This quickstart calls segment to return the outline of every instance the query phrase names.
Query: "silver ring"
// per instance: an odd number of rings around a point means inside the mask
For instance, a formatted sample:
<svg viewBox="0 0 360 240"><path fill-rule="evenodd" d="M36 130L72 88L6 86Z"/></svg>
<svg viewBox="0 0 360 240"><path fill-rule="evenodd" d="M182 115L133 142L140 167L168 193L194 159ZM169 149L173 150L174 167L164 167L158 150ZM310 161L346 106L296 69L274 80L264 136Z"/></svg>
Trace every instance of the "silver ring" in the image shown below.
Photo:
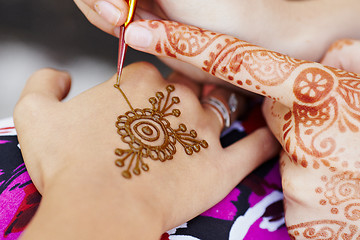
<svg viewBox="0 0 360 240"><path fill-rule="evenodd" d="M206 98L202 101L203 104L207 104L217 111L222 119L224 128L229 128L233 119L232 120L231 114L236 112L238 108L238 104L239 104L235 94L233 93L232 93L229 98L227 103L227 107L222 101L217 98L211 96Z"/></svg>

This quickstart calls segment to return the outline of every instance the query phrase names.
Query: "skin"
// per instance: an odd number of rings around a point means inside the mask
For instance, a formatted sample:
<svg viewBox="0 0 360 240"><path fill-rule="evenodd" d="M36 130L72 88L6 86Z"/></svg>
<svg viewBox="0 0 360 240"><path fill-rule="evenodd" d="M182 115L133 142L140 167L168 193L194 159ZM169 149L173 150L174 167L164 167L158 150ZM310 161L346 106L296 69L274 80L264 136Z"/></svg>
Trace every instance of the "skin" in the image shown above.
<svg viewBox="0 0 360 240"><path fill-rule="evenodd" d="M358 13L360 9L360 2L356 0L309 0L305 1L297 0L253 0L249 1L241 0L225 0L221 1L209 0L181 0L144 0L138 2L137 18L150 19L163 19L175 21L230 35L254 44L297 58L312 61L320 61L331 44L338 39L347 38L360 39L360 17ZM120 18L116 21L107 21L108 15L99 15L94 8L97 0L74 0L89 21L102 30L118 37L118 26L124 23L128 9L126 1L122 0L107 0L122 13ZM198 81L207 82L211 81L221 84L221 82L186 64L182 64L177 61L166 59L161 59L174 69L181 72Z"/></svg>
<svg viewBox="0 0 360 240"><path fill-rule="evenodd" d="M115 124L117 117L130 110L120 92L113 87L115 77L93 88L66 102L61 102L70 89L70 75L53 70L47 69L35 73L26 84L14 114L14 119L25 163L31 178L43 197L40 207L21 239L144 239L159 239L162 233L191 219L220 201L251 171L278 152L278 145L267 128L261 129L224 150L218 141L223 123L213 109L200 104L198 97L199 89L190 89L185 76L171 75L170 80L176 88L174 93L182 100L177 106L183 114L178 118L171 116L167 118L173 127L183 122L190 129L196 129L199 138L207 140L209 147L189 157L178 143L177 151L172 160L164 162L147 160L150 170L130 180L122 177L122 169L115 166L116 156L114 152L116 148L125 149L129 147L119 136ZM148 99L158 91L164 89L168 84L151 64L137 63L125 68L122 76L121 87L134 107L140 108L149 107Z"/></svg>
<svg viewBox="0 0 360 240"><path fill-rule="evenodd" d="M140 21L130 24L126 38L127 43L136 49L157 55L170 57L192 64L198 68L238 87L267 97L264 106L264 114L271 130L283 147L281 158L281 170L285 200L286 222L290 236L294 239L313 239L321 236L327 239L336 239L346 235L346 239L357 239L360 234L360 191L359 187L360 179L359 145L360 117L360 75L317 63L292 58L242 41L234 37L168 21ZM359 71L359 41L351 40L344 40L335 43L324 59L325 63L353 71ZM136 28L138 32L145 30L153 37L140 47L141 39L134 39L131 35L132 28ZM136 42L136 46L131 43Z"/></svg>

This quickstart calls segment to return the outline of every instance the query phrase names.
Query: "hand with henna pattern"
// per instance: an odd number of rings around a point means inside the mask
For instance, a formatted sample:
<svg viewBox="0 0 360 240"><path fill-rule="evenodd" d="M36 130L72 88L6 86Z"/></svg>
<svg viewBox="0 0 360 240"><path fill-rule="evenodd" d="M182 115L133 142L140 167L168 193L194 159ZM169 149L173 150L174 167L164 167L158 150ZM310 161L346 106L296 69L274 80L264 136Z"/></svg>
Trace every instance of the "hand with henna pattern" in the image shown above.
<svg viewBox="0 0 360 240"><path fill-rule="evenodd" d="M310 0L306 1L300 0L225 0L221 1L211 0L139 0L137 14L138 18L149 19L153 20L157 15L166 20L172 20L192 25L217 32L227 34L252 43L296 58L313 61L319 61L331 43L338 39L347 38L360 38L360 0ZM74 0L85 15L95 26L113 35L118 36L118 27L125 21L128 8L125 0ZM209 81L209 77L185 64L167 59L163 59L169 66L196 80Z"/></svg>
<svg viewBox="0 0 360 240"><path fill-rule="evenodd" d="M225 149L220 146L220 134L224 123L214 109L199 101L199 88L182 75L171 75L168 80L171 84L163 79L161 75L153 65L144 63L137 63L124 68L120 86L127 96L129 101L134 108L130 108L123 96L115 87L115 77L65 102L61 102L70 89L70 75L47 69L37 72L29 80L15 109L14 119L25 163L32 180L43 196L39 209L26 231L22 239L145 239L160 239L161 234L193 218L223 199L242 179L263 162L277 154L279 149L276 140L267 128L263 128ZM215 94L219 98L230 91L217 89L209 95Z"/></svg>
<svg viewBox="0 0 360 240"><path fill-rule="evenodd" d="M263 109L269 127L283 147L281 158L281 170L285 200L286 222L290 236L294 239L360 239L360 147L360 75L350 71L359 71L360 61L359 62L360 42L352 40L345 40L335 43L324 59L324 63L343 68L347 70L335 68L312 62L292 58L251 44L233 37L170 21L138 21L129 26L126 38L128 44L136 49L157 55L175 58L191 64L236 86L267 97ZM142 37L147 36L147 41L133 36L135 32L142 32Z"/></svg>

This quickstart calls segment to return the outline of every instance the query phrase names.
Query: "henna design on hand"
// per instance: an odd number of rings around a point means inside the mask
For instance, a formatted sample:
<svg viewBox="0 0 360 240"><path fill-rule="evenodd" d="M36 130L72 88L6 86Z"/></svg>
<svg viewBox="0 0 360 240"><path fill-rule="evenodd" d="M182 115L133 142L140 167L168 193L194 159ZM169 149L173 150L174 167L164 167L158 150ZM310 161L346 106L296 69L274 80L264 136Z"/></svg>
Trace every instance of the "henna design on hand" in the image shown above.
<svg viewBox="0 0 360 240"><path fill-rule="evenodd" d="M348 193L351 188L348 184L358 183L357 174L346 173L343 169L349 161L354 161L358 156L352 155L347 142L357 140L360 129L360 75L306 61L298 60L248 43L232 37L173 22L161 21L146 21L151 28L159 30L160 36L165 29L166 37L159 37L155 50L158 54L170 56L195 65L205 71L244 89L260 94L279 102L289 109L273 115L278 115L283 124L279 134L279 139L290 160L286 164L291 163L307 168L323 170L327 168L334 177L324 180L325 186L316 189L316 194L321 194L320 206L327 205L333 218L323 219L290 226L288 231L293 239L360 239L360 229L355 221L360 220L360 210L359 188L352 185L354 192ZM340 193L332 188L335 183L346 192ZM334 206L334 199L338 200Z"/></svg>
<svg viewBox="0 0 360 240"><path fill-rule="evenodd" d="M198 140L196 130L187 131L186 124L180 124L177 129L172 128L170 123L166 118L170 116L178 117L182 114L179 109L170 110L174 105L180 103L179 97L170 97L171 93L175 91L175 87L171 85L166 86L166 97L163 92L157 92L155 96L148 99L153 108L133 109L119 85L114 85L123 95L126 99L131 109L131 110L118 117L116 124L118 134L121 136L121 140L129 145L129 149L124 149L116 148L115 153L119 158L115 161L117 167L124 167L128 160L127 169L122 172L122 176L127 179L131 178L132 174L141 175L141 170L145 171L149 171L149 166L144 162L144 158L149 158L153 160L159 160L162 162L173 159L173 157L176 152L176 142L180 143L184 149L187 155L191 155L195 152L199 152L203 148L208 148L208 143L204 140Z"/></svg>
<svg viewBox="0 0 360 240"><path fill-rule="evenodd" d="M167 41L162 44L161 40L157 43L155 51L160 54L164 52L167 56L176 58L177 54L189 57L193 57L198 55L204 52L215 40L221 36L221 35L199 28L185 25L180 23L174 22L169 22L169 24L164 24L165 21L149 21L149 26L154 29L158 28L162 24L167 34Z"/></svg>
<svg viewBox="0 0 360 240"><path fill-rule="evenodd" d="M359 132L360 112L360 76L354 73L350 73L340 70L328 67L316 68L307 68L298 74L294 84L294 94L297 98L293 105L293 110L283 117L286 122L283 126L284 133L282 140L284 144L286 152L291 156L294 162L300 162L303 167L309 166L309 158L312 159L312 167L318 169L321 164L327 167L332 171L337 171L331 162L340 162L338 155L345 151L345 140L339 147L329 128L337 128L337 132L344 133L348 131L356 133ZM296 135L296 142L292 143L292 136ZM299 146L302 151L297 150Z"/></svg>
<svg viewBox="0 0 360 240"><path fill-rule="evenodd" d="M360 119L360 92L359 75L301 60L294 59L276 52L270 51L229 36L178 23L165 21L147 21L148 26L154 29L162 28L166 33L166 39L161 38L156 45L156 51L161 54L177 58L199 66L205 71L241 87L281 102L289 107L289 114L284 117L283 134L281 142L294 163L299 164L304 167L312 167L317 169L321 166L327 167L332 171L337 171L333 163L340 161L339 156L346 149L334 137L330 129L337 127L343 134L347 131L358 132ZM283 93L288 89L292 90L288 95Z"/></svg>
<svg viewBox="0 0 360 240"><path fill-rule="evenodd" d="M358 240L360 237L359 227L355 225L351 224L347 224L346 222L331 220L319 220L321 221L316 221L303 223L295 225L288 227L288 232L292 240L299 239L314 239L335 240L341 239L346 240Z"/></svg>
<svg viewBox="0 0 360 240"><path fill-rule="evenodd" d="M316 193L323 195L324 199L320 199L320 205L324 206L328 204L332 207L330 211L334 215L342 213L348 220L352 221L356 221L360 220L360 172L345 171L345 172L340 173L333 176L329 179L324 175L321 180L323 181L325 185L324 187L320 187L315 190Z"/></svg>

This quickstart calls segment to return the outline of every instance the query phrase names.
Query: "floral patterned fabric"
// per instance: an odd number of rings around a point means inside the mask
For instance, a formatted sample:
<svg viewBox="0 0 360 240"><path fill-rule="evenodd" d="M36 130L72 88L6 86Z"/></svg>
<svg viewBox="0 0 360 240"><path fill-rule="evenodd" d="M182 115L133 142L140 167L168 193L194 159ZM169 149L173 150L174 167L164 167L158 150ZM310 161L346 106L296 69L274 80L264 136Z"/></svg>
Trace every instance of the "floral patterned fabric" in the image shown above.
<svg viewBox="0 0 360 240"><path fill-rule="evenodd" d="M285 240L290 239L284 223L283 200L279 170L278 159L273 159L260 167L243 180L225 199L212 208L190 221L164 234L160 240L239 240L244 239L248 240L255 239ZM9 240L18 239L36 211L42 198L32 183L24 164L12 119L0 120L0 238ZM243 122L236 122L222 134L222 143L225 147L242 138L264 124L259 108Z"/></svg>

